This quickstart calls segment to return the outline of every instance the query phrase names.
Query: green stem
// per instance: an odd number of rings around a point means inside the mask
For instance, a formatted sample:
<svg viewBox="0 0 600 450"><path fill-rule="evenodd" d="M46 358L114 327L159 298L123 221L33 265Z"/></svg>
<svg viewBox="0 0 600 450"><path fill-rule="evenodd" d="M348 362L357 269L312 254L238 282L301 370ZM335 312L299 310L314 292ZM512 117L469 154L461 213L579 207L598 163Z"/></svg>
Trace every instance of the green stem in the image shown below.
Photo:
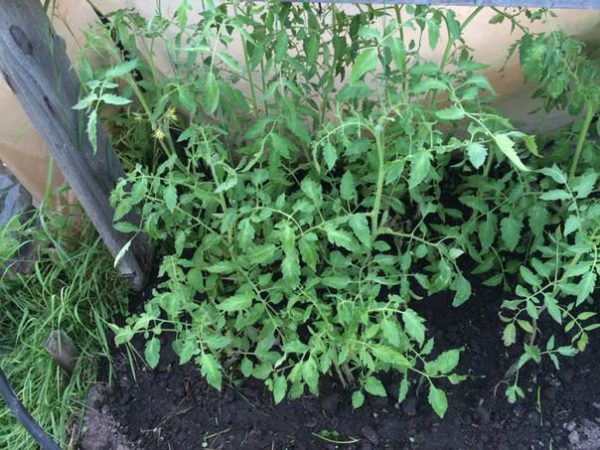
<svg viewBox="0 0 600 450"><path fill-rule="evenodd" d="M375 134L376 144L378 156L378 173L375 199L371 215L372 223L372 237L375 238L378 228L378 218L381 205L381 202L385 177L385 149L382 140L382 132L377 131Z"/></svg>
<svg viewBox="0 0 600 450"><path fill-rule="evenodd" d="M581 153L592 121L596 110L596 106L591 103L587 103L586 108L586 113L582 127L578 137L578 141L573 160L571 166L569 174L568 183L570 184L576 175L577 168Z"/></svg>

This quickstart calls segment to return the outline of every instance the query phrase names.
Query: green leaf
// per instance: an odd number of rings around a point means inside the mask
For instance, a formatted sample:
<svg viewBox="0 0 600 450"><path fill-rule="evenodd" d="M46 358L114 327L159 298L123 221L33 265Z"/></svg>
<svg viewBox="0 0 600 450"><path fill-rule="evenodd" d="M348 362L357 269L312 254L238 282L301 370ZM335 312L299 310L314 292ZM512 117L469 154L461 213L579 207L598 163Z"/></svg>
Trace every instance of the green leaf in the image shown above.
<svg viewBox="0 0 600 450"><path fill-rule="evenodd" d="M340 189L340 193L343 200L349 201L353 200L356 196L356 192L354 178L350 171L346 171L342 177Z"/></svg>
<svg viewBox="0 0 600 450"><path fill-rule="evenodd" d="M208 114L213 114L216 110L219 103L219 94L220 96L219 87L216 78L213 72L209 72L206 77L205 82L205 86L204 107Z"/></svg>
<svg viewBox="0 0 600 450"><path fill-rule="evenodd" d="M158 338L154 337L146 343L144 355L145 355L145 359L149 367L153 369L157 367L160 357L160 346L161 348L160 342Z"/></svg>
<svg viewBox="0 0 600 450"><path fill-rule="evenodd" d="M93 150L94 155L97 150L97 111L93 110L89 115L86 129L86 133Z"/></svg>
<svg viewBox="0 0 600 450"><path fill-rule="evenodd" d="M139 61L138 59L131 59L133 60L126 61L122 63L112 67L107 70L105 76L108 79L120 78L137 68Z"/></svg>
<svg viewBox="0 0 600 450"><path fill-rule="evenodd" d="M336 148L330 143L329 142L324 146L323 151L323 156L328 169L328 170L332 170L337 160L338 156Z"/></svg>
<svg viewBox="0 0 600 450"><path fill-rule="evenodd" d="M519 243L521 235L522 222L514 217L510 216L502 219L500 224L501 234L502 239L505 245L509 251L514 251Z"/></svg>
<svg viewBox="0 0 600 450"><path fill-rule="evenodd" d="M465 117L465 113L463 109L458 106L454 105L447 108L436 111L435 114L439 120L450 121L463 119Z"/></svg>
<svg viewBox="0 0 600 450"><path fill-rule="evenodd" d="M466 278L459 274L455 280L452 287L455 291L455 294L452 305L454 307L458 307L468 300L470 298L472 291L470 282Z"/></svg>
<svg viewBox="0 0 600 450"><path fill-rule="evenodd" d="M318 240L317 236L313 233L305 233L301 238L299 242L299 250L303 260L312 270L316 270L316 266L318 261Z"/></svg>
<svg viewBox="0 0 600 450"><path fill-rule="evenodd" d="M587 198L594 189L598 178L598 174L594 172L589 172L579 177L573 186L572 190L576 192L578 199Z"/></svg>
<svg viewBox="0 0 600 450"><path fill-rule="evenodd" d="M374 376L369 376L371 377L366 378L363 384L365 391L374 396L387 397L387 393L383 385L379 379Z"/></svg>
<svg viewBox="0 0 600 450"><path fill-rule="evenodd" d="M439 373L443 374L447 374L454 370L457 366L459 361L460 355L460 350L456 349L452 349L444 352L439 355L436 359L434 363Z"/></svg>
<svg viewBox="0 0 600 450"><path fill-rule="evenodd" d="M254 366L251 360L246 357L244 357L240 365L240 370L243 376L247 378L251 376Z"/></svg>
<svg viewBox="0 0 600 450"><path fill-rule="evenodd" d="M417 313L410 309L406 309L402 314L402 316L405 327L406 332L413 338L421 345L423 345L425 338L425 327L422 322L423 320Z"/></svg>
<svg viewBox="0 0 600 450"><path fill-rule="evenodd" d="M549 201L563 200L567 200L571 199L571 195L567 191L563 190L551 190L542 193L539 198L542 200Z"/></svg>
<svg viewBox="0 0 600 450"><path fill-rule="evenodd" d="M482 249L482 252L485 253L489 250L493 243L495 239L497 230L497 220L495 215L488 213L485 220L480 222L478 230L478 234Z"/></svg>
<svg viewBox="0 0 600 450"><path fill-rule="evenodd" d="M535 236L539 237L541 236L546 225L548 225L550 221L550 216L547 210L543 204L537 202L529 211L529 224L532 231Z"/></svg>
<svg viewBox="0 0 600 450"><path fill-rule="evenodd" d="M107 94L103 94L100 98L100 100L107 104L121 106L121 105L125 105L131 103L131 100L128 99L120 96L108 93Z"/></svg>
<svg viewBox="0 0 600 450"><path fill-rule="evenodd" d="M118 327L113 325L111 328L115 334L114 339L115 345L119 346L130 341L135 334L131 327L129 326L122 327Z"/></svg>
<svg viewBox="0 0 600 450"><path fill-rule="evenodd" d="M443 418L447 410L448 406L447 398L445 392L442 390L437 388L432 384L430 384L428 399L429 404L430 404L437 415L441 418Z"/></svg>
<svg viewBox="0 0 600 450"><path fill-rule="evenodd" d="M326 232L328 241L332 244L342 247L349 251L353 252L357 250L357 246L355 242L350 234L344 231L336 229L334 225L329 224L324 227Z"/></svg>
<svg viewBox="0 0 600 450"><path fill-rule="evenodd" d="M400 384L398 396L398 401L399 403L403 402L406 397L407 393L408 393L409 385L408 378L404 377L401 382Z"/></svg>
<svg viewBox="0 0 600 450"><path fill-rule="evenodd" d="M364 394L360 391L355 391L352 396L352 405L354 409L357 409L361 407L364 403L365 399Z"/></svg>
<svg viewBox="0 0 600 450"><path fill-rule="evenodd" d="M413 189L419 185L427 176L431 168L431 156L430 152L426 151L419 151L412 155L411 160L411 167L409 181L409 189Z"/></svg>
<svg viewBox="0 0 600 450"><path fill-rule="evenodd" d="M243 293L237 294L226 299L217 305L217 308L226 312L233 312L240 311L247 308L251 305L254 298L254 294L249 291Z"/></svg>
<svg viewBox="0 0 600 450"><path fill-rule="evenodd" d="M565 237L579 229L582 223L582 221L579 217L575 216L571 216L567 218L567 219L564 226L564 231L563 233Z"/></svg>
<svg viewBox="0 0 600 450"><path fill-rule="evenodd" d="M165 202L165 205L169 211L169 212L173 213L177 204L178 196L176 188L172 184L165 187L163 194L163 198Z"/></svg>
<svg viewBox="0 0 600 450"><path fill-rule="evenodd" d="M234 272L237 269L234 263L230 261L221 261L206 267L205 270L211 273L222 274Z"/></svg>
<svg viewBox="0 0 600 450"><path fill-rule="evenodd" d="M206 379L209 384L210 385L220 391L222 387L222 375L220 366L217 360L212 354L208 353L203 353L200 357L196 358L197 363L199 364L201 369L201 373Z"/></svg>
<svg viewBox="0 0 600 450"><path fill-rule="evenodd" d="M318 368L316 362L311 356L309 359L305 361L302 365L302 376L304 380L307 384L310 390L313 395L318 395L318 383L319 379Z"/></svg>
<svg viewBox="0 0 600 450"><path fill-rule="evenodd" d="M287 382L285 376L276 376L273 382L273 392L275 404L279 404L284 398L286 393L287 387Z"/></svg>
<svg viewBox="0 0 600 450"><path fill-rule="evenodd" d="M555 164L551 167L547 167L537 170L541 173L552 178L556 182L560 184L566 184L567 180L566 174Z"/></svg>
<svg viewBox="0 0 600 450"><path fill-rule="evenodd" d="M217 53L220 59L232 70L239 73L241 72L241 67L239 62L233 57L228 53L224 51L218 51Z"/></svg>
<svg viewBox="0 0 600 450"><path fill-rule="evenodd" d="M516 328L515 324L511 321L504 329L502 338L505 346L510 346L516 342Z"/></svg>
<svg viewBox="0 0 600 450"><path fill-rule="evenodd" d="M352 214L349 219L349 224L358 240L366 247L369 248L371 247L371 232L369 228L366 214Z"/></svg>
<svg viewBox="0 0 600 450"><path fill-rule="evenodd" d="M350 78L350 83L354 83L361 79L367 72L374 70L377 66L377 48L368 48L361 51L357 56L352 67Z"/></svg>
<svg viewBox="0 0 600 450"><path fill-rule="evenodd" d="M467 146L467 154L470 162L476 170L482 167L485 162L487 155L487 148L480 143L473 142Z"/></svg>
<svg viewBox="0 0 600 450"><path fill-rule="evenodd" d="M321 185L309 178L305 177L301 184L301 189L313 202L319 208L323 201L322 190Z"/></svg>
<svg viewBox="0 0 600 450"><path fill-rule="evenodd" d="M578 306L582 303L594 292L596 286L597 274L593 270L589 270L583 277L578 285L578 293L576 302L576 306Z"/></svg>
<svg viewBox="0 0 600 450"><path fill-rule="evenodd" d="M396 366L405 367L411 367L411 363L404 355L388 346L379 345L373 347L372 350L374 356L383 362L389 364Z"/></svg>
<svg viewBox="0 0 600 450"><path fill-rule="evenodd" d="M522 162L514 148L515 144L513 140L509 136L505 134L494 134L493 137L496 144L500 150L513 164L517 168L522 171L530 171L530 169Z"/></svg>
<svg viewBox="0 0 600 450"><path fill-rule="evenodd" d="M73 106L72 109L77 110L82 110L87 108L92 105L94 101L98 100L98 96L94 93L90 93L85 97L79 100L78 103Z"/></svg>
<svg viewBox="0 0 600 450"><path fill-rule="evenodd" d="M400 330L397 321L392 319L386 318L382 320L382 330L384 336L392 346L396 347L400 346L401 340Z"/></svg>
<svg viewBox="0 0 600 450"><path fill-rule="evenodd" d="M556 299L549 295L544 295L544 303L550 316L558 323L561 324L562 322L561 312Z"/></svg>
<svg viewBox="0 0 600 450"><path fill-rule="evenodd" d="M191 358L199 353L199 348L195 338L191 337L187 337L189 338L185 339L178 352L179 356L179 364L181 365L185 364L191 360Z"/></svg>

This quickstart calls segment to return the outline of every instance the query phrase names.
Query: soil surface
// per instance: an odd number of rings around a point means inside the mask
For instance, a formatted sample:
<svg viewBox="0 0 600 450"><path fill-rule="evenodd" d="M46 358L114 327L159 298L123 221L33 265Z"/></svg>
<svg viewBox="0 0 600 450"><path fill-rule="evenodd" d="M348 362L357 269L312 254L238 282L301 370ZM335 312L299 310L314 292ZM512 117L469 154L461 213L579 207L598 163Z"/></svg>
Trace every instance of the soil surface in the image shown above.
<svg viewBox="0 0 600 450"><path fill-rule="evenodd" d="M115 351L116 373L111 390L103 395L98 408L115 419L129 442L141 449L191 450L196 449L339 449L358 450L383 449L576 449L600 449L600 360L594 354L600 339L592 333L589 351L574 358L561 358L562 371L558 372L548 364L530 367L520 375L527 389L527 399L511 406L505 399L503 377L516 356L505 351L501 339L502 326L497 315L502 296L493 289L477 287L471 299L458 309L451 307L449 298L438 296L415 306L428 320L429 332L436 338L436 348L464 347L459 372L469 375L469 379L459 385L446 387L450 406L444 420L439 420L427 403L427 390L416 391L413 385L407 399L400 405L394 401L398 391L398 381L392 376L386 381L390 399L370 397L360 410L352 410L349 393L333 380L322 381L320 398L309 396L275 406L270 393L257 382L247 381L236 387L227 387L220 394L206 385L194 365L179 366L165 336L159 366L154 372L139 365L135 380L123 349ZM335 445L324 438L347 442Z"/></svg>

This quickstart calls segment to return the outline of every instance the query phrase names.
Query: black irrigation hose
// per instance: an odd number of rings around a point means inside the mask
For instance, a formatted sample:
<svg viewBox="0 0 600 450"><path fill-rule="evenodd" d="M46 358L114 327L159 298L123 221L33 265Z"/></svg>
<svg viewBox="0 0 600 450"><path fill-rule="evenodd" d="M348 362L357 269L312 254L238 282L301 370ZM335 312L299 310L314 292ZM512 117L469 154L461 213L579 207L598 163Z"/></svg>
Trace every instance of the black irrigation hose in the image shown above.
<svg viewBox="0 0 600 450"><path fill-rule="evenodd" d="M42 450L61 450L60 448L52 439L35 421L21 403L11 388L9 383L1 369L0 370L0 394L18 421L38 443Z"/></svg>

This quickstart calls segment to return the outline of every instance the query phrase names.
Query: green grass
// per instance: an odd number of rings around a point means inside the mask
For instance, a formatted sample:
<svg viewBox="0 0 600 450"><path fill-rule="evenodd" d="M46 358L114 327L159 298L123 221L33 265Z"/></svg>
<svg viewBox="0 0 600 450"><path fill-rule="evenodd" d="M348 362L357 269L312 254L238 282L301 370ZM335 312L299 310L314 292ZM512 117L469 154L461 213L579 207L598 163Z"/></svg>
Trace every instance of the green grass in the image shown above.
<svg viewBox="0 0 600 450"><path fill-rule="evenodd" d="M27 224L15 226L15 222L0 232L0 260L5 260L17 247L18 243L5 232L10 229L35 245L37 258L27 275L0 274L0 365L18 396L43 428L52 435L62 448L72 448L74 444L73 430L81 419L87 387L95 380L99 355L108 355L108 343L105 337L107 323L115 314L123 312L127 296L126 285L113 267L112 260L95 234L86 223L68 227L72 222L57 214L38 213L37 218L42 227L36 231ZM45 340L52 330L62 330L72 339L79 353L74 372L68 380L44 349ZM35 444L0 401L0 449L36 449ZM82 230L81 235L68 237L64 230Z"/></svg>

